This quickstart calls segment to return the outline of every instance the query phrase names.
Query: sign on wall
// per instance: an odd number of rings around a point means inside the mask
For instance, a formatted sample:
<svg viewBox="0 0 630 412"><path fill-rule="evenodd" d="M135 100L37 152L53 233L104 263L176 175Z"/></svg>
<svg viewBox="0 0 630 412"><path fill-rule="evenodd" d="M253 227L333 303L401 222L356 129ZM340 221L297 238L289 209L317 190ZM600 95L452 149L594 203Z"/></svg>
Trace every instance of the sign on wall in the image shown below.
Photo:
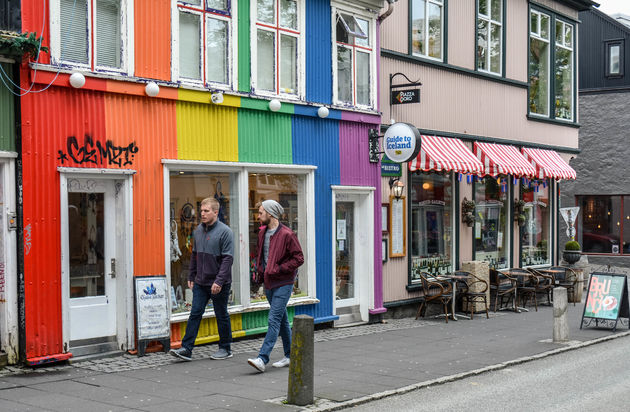
<svg viewBox="0 0 630 412"><path fill-rule="evenodd" d="M389 256L390 258L399 257L404 257L406 254L406 230L405 197L398 199L392 196L390 198L390 220L391 226L390 231Z"/></svg>
<svg viewBox="0 0 630 412"><path fill-rule="evenodd" d="M617 322L620 317L626 318L630 318L630 312L627 287L627 279L625 274L605 273L596 273L590 275L587 295L582 320L580 327L584 326L589 326L594 319L596 326L605 325L610 325L614 320L613 329L615 331Z"/></svg>
<svg viewBox="0 0 630 412"><path fill-rule="evenodd" d="M397 104L420 103L420 89L416 88L417 89L393 90L390 91L391 97L391 104Z"/></svg>
<svg viewBox="0 0 630 412"><path fill-rule="evenodd" d="M416 127L407 123L399 122L391 125L384 134L383 141L383 146L384 152L389 159L394 162L401 163L406 162L416 157L420 151L421 141L420 133Z"/></svg>
<svg viewBox="0 0 630 412"><path fill-rule="evenodd" d="M146 277L135 277L136 315L138 347L138 355L142 357L149 341L161 341L166 352L170 349L170 312L168 306L167 282L165 276L148 276Z"/></svg>

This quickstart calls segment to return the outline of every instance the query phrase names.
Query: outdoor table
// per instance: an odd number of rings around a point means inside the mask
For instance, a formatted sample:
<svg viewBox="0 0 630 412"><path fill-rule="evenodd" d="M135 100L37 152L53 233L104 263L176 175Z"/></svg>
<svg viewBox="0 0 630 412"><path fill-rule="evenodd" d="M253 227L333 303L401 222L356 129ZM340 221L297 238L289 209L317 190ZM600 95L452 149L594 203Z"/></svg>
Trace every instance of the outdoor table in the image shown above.
<svg viewBox="0 0 630 412"><path fill-rule="evenodd" d="M524 311L528 312L529 310L526 308L517 306L518 286L518 282L517 282L515 287L514 294L514 304L515 312L520 313L518 312ZM499 273L500 272L511 277L522 276L526 275L525 273L519 272L510 271L509 269L505 269L503 270L499 270ZM505 309L507 310L509 308L500 308L499 310Z"/></svg>
<svg viewBox="0 0 630 412"><path fill-rule="evenodd" d="M555 286L556 285L560 284L560 281L556 280L556 275L559 274L564 274L565 272L565 270L555 269L536 269L539 271L545 274L547 274L552 275L554 282Z"/></svg>
<svg viewBox="0 0 630 412"><path fill-rule="evenodd" d="M466 315L462 314L456 314L456 303L457 285L457 281L464 281L468 280L468 276L460 275L446 274L448 275L444 275L436 277L437 280L446 281L450 282L452 286L452 298L451 302L452 308L452 320L457 321L458 316L463 318L470 319L470 317Z"/></svg>

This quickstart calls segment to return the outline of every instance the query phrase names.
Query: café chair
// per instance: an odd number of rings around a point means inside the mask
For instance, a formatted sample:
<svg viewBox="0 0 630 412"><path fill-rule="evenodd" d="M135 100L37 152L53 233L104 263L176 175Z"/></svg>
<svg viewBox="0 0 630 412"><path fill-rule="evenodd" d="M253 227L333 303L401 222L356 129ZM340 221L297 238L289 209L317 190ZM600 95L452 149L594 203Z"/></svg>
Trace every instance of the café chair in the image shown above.
<svg viewBox="0 0 630 412"><path fill-rule="evenodd" d="M574 296L577 279L577 274L571 269L567 267L559 266L553 266L548 269L559 272L553 273L554 283L554 287L563 287L567 289L567 294L570 298ZM577 299L572 299L575 307L575 300Z"/></svg>
<svg viewBox="0 0 630 412"><path fill-rule="evenodd" d="M495 298L494 303L494 311L497 311L498 307L502 307L504 298L509 302L510 298L514 303L513 310L517 312L514 296L516 292L516 280L505 274L491 268L489 272L490 280L490 284L491 300L493 293Z"/></svg>
<svg viewBox="0 0 630 412"><path fill-rule="evenodd" d="M423 312L423 307L425 311L423 318L426 314L426 307L430 303L439 303L443 306L446 322L448 324L448 307L453 295L451 282L442 282L435 280L427 272L420 272L418 274L421 280L424 294L424 298L421 302L416 315L416 320Z"/></svg>
<svg viewBox="0 0 630 412"><path fill-rule="evenodd" d="M541 293L543 293L547 296L548 305L552 305L551 296L553 291L554 283L553 277L549 275L544 274L536 269L530 268L526 268L532 275L536 277L537 281L535 285L536 292L536 296Z"/></svg>
<svg viewBox="0 0 630 412"><path fill-rule="evenodd" d="M510 276L516 280L517 292L517 307L519 307L519 302L522 303L522 308L531 300L533 300L537 311L536 287L538 282L537 278L531 273L528 270L519 268L511 268L508 269Z"/></svg>
<svg viewBox="0 0 630 412"><path fill-rule="evenodd" d="M465 289L460 292L458 288L457 293L462 295L462 300L467 303L470 310L470 316L472 321L474 315L475 303L484 303L487 318L489 318L487 296L488 282L480 278L469 272L463 271L456 271L454 275L463 275L468 276Z"/></svg>

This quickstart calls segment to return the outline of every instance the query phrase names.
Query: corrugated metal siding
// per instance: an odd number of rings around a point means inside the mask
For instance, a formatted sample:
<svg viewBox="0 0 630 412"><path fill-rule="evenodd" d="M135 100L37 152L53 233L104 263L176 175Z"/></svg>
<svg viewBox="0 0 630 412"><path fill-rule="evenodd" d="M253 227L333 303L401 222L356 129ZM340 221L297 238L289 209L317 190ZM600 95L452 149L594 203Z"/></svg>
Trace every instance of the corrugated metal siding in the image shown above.
<svg viewBox="0 0 630 412"><path fill-rule="evenodd" d="M409 41L408 37L409 29L409 1L399 1L394 4L394 10L391 15L384 20L380 26L380 44L382 49L391 50L406 54L409 52Z"/></svg>
<svg viewBox="0 0 630 412"><path fill-rule="evenodd" d="M383 73L405 72L410 79L422 79L422 104L395 105L391 114L389 105L383 105L383 123L389 123L390 118L411 123L420 128L424 129L471 135L477 135L559 146L578 147L578 129L573 127L529 121L526 116L528 96L526 88L516 87L439 69L435 67L421 66L392 59L385 58L380 60ZM381 93L388 89L386 76L381 76Z"/></svg>
<svg viewBox="0 0 630 412"><path fill-rule="evenodd" d="M323 45L331 45L331 8L328 0L312 0L306 2L306 31L308 34L305 39L306 47L306 86L307 100L313 102L318 102L330 104L332 101L332 51L331 47L323 47Z"/></svg>
<svg viewBox="0 0 630 412"><path fill-rule="evenodd" d="M505 12L506 45L505 50L506 77L512 79L525 82L528 81L528 33L529 11L527 1L508 1Z"/></svg>
<svg viewBox="0 0 630 412"><path fill-rule="evenodd" d="M238 2L238 57L238 90L247 93L251 91L250 70L251 65L250 42L250 5L249 0L237 0Z"/></svg>
<svg viewBox="0 0 630 412"><path fill-rule="evenodd" d="M94 167L98 165L88 164L83 165L67 160L61 163L58 151L66 151L68 136L76 136L80 145L84 143L83 136L88 135L101 142L105 141L104 103L103 92L77 91L64 88L53 87L44 93L27 95L22 99L23 188L25 240L24 248L26 354L29 358L63 352L62 339L60 272L61 263L60 228L59 223L60 209L59 177L56 166L71 166Z"/></svg>
<svg viewBox="0 0 630 412"><path fill-rule="evenodd" d="M233 107L216 105L208 103L201 103L185 101L177 101L177 146L179 159L198 160L237 161L239 156L237 109ZM189 92L180 90L180 97Z"/></svg>
<svg viewBox="0 0 630 412"><path fill-rule="evenodd" d="M35 32L38 37L43 34L43 39L42 46L48 47L50 50L50 35L49 24L50 20L49 15L49 1L43 2L33 0L29 1L21 1L22 23L22 32ZM50 53L40 53L39 63L46 64L50 62Z"/></svg>
<svg viewBox="0 0 630 412"><path fill-rule="evenodd" d="M476 35L475 20L475 5L476 1L448 1L448 30L444 30L448 32L448 63L454 65L472 70L475 70L475 39Z"/></svg>
<svg viewBox="0 0 630 412"><path fill-rule="evenodd" d="M163 99L150 99L142 97L117 94L106 94L105 100L106 137L116 145L127 148L133 142L139 148L133 159L133 163L122 167L136 170L137 174L133 177L134 275L141 276L160 274L165 273L164 259L156 259L156 251L164 251L163 192L163 169L159 159L166 158L177 158L175 101Z"/></svg>
<svg viewBox="0 0 630 412"><path fill-rule="evenodd" d="M283 113L275 113L267 111L238 109L238 161L245 162L291 164L292 160L291 115Z"/></svg>
<svg viewBox="0 0 630 412"><path fill-rule="evenodd" d="M171 0L134 0L134 33L135 43L134 47L135 59L135 76L140 77L145 77L164 80L171 80L171 29Z"/></svg>
<svg viewBox="0 0 630 412"><path fill-rule="evenodd" d="M332 194L331 185L336 185L340 183L339 168L339 125L338 121L302 116L293 116L293 158L295 164L305 164L318 166L315 172L315 201L316 253L315 259L316 263L317 288L316 292L319 304L296 307L295 314L306 314L319 318L333 315L332 266Z"/></svg>
<svg viewBox="0 0 630 412"><path fill-rule="evenodd" d="M16 131L14 96L9 89L2 84L0 84L0 150L9 151L15 151L15 129ZM0 63L4 72L13 80L12 71L13 73L13 66L5 63Z"/></svg>

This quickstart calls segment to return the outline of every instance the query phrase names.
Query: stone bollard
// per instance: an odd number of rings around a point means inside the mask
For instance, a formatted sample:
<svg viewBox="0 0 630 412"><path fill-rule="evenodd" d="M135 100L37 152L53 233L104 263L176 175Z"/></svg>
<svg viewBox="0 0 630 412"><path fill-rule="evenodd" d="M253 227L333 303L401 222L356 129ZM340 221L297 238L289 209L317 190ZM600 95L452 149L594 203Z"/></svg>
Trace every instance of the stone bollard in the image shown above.
<svg viewBox="0 0 630 412"><path fill-rule="evenodd" d="M314 399L314 322L313 318L307 315L298 315L293 318L292 338L289 370L287 403L300 406L312 404Z"/></svg>
<svg viewBox="0 0 630 412"><path fill-rule="evenodd" d="M569 337L568 308L567 289L562 287L557 287L553 289L553 314L554 318L553 331L553 342L564 342L568 341Z"/></svg>

